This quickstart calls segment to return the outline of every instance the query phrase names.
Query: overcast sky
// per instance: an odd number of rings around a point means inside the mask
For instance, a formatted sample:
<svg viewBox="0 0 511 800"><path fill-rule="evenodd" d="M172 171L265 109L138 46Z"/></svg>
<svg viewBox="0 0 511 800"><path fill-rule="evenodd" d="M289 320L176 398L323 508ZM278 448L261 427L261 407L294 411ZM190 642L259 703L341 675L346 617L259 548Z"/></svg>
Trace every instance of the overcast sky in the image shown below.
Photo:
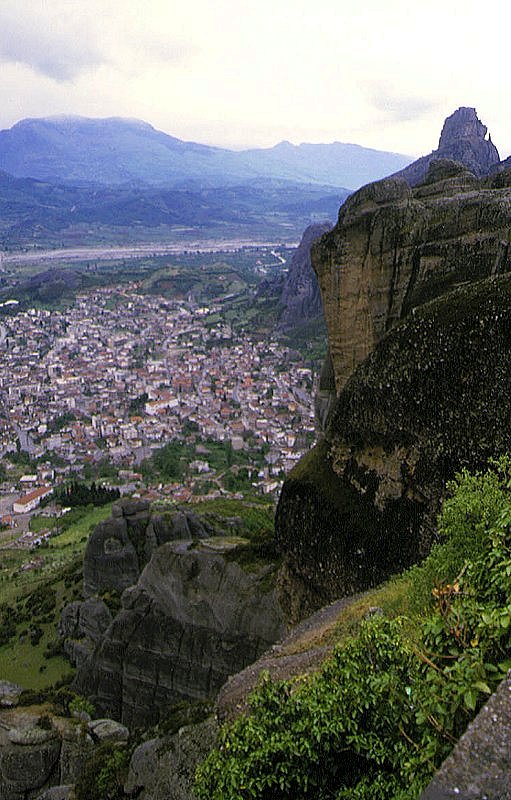
<svg viewBox="0 0 511 800"><path fill-rule="evenodd" d="M26 117L65 114L138 117L177 137L229 147L270 146L285 138L295 143L342 141L414 155L425 154L436 148L443 119L460 105L475 106L503 157L511 153L511 116L508 99L508 26L500 17L503 4L494 2L435 0L419 3L409 0L138 0L0 0L0 129Z"/></svg>

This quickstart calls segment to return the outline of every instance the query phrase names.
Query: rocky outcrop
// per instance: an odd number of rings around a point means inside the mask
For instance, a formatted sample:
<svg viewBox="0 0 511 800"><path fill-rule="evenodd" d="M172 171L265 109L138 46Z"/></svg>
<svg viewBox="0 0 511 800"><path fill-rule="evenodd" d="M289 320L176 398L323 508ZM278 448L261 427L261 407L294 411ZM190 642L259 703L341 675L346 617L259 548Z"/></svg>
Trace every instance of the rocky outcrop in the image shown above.
<svg viewBox="0 0 511 800"><path fill-rule="evenodd" d="M113 720L96 720L86 723L76 719L56 716L46 707L33 706L0 710L0 800L32 800L36 798L57 798L68 795L69 789L81 772L84 759L90 754L96 743L106 741L125 743L129 732Z"/></svg>
<svg viewBox="0 0 511 800"><path fill-rule="evenodd" d="M76 601L67 605L63 610L58 627L59 636L63 639L65 652L75 666L79 667L86 658L91 655L95 646L112 622L112 615L106 604L100 599L96 597L91 597L84 601Z"/></svg>
<svg viewBox="0 0 511 800"><path fill-rule="evenodd" d="M511 378L511 275L485 279L462 287L420 308L388 333L348 380L329 419L325 439L299 463L286 479L278 506L276 524L278 543L286 557L287 568L308 591L302 603L302 614L342 594L348 594L373 585L417 560L427 552L434 537L434 522L446 482L462 467L481 469L489 457L511 450L511 411L507 389Z"/></svg>
<svg viewBox="0 0 511 800"><path fill-rule="evenodd" d="M475 108L461 107L445 120L440 138L438 148L430 154L421 158L395 174L405 179L410 186L415 186L424 181L432 160L440 158L452 160L461 163L475 175L480 177L488 174L497 168L500 163L499 153L492 141L490 136L486 140L487 128L478 118Z"/></svg>
<svg viewBox="0 0 511 800"><path fill-rule="evenodd" d="M143 800L190 800L194 797L193 788L195 769L213 747L218 733L218 727L214 719L210 719L200 724L183 727L174 735L150 740L139 746L133 753L125 786L125 791L128 796Z"/></svg>
<svg viewBox="0 0 511 800"><path fill-rule="evenodd" d="M507 335L511 304L510 279L506 275L511 269L511 170L479 177L457 161L428 157L424 182L413 187L400 175L369 185L354 193L341 208L337 226L312 246L312 262L318 276L327 326L331 363L326 363L316 407L323 438L286 478L275 518L277 541L285 557L281 601L293 619L337 597L361 590L408 566L426 553L434 537L434 521L446 482L461 467L481 468L488 457L511 448L507 388L510 341ZM479 160L478 174L489 171L498 156L473 110L461 109L446 121L436 155L455 154L454 148L471 142Z"/></svg>
<svg viewBox="0 0 511 800"><path fill-rule="evenodd" d="M279 329L288 330L305 321L322 316L322 303L317 279L311 264L311 246L317 239L332 228L332 224L328 222L310 224L305 230L299 245L291 259L288 272L284 280L280 299L280 303L283 308L279 321Z"/></svg>
<svg viewBox="0 0 511 800"><path fill-rule="evenodd" d="M351 196L340 210L338 226L313 246L312 257L321 290L337 392L342 389L351 373L374 349L383 336L415 307L444 293L458 284L504 272L510 268L509 239L511 220L511 172L480 180L452 161L431 163L426 183L411 190L404 179L392 178L365 187Z"/></svg>
<svg viewBox="0 0 511 800"><path fill-rule="evenodd" d="M90 697L97 711L138 726L155 722L172 704L184 699L198 699L213 696L228 677L256 659L287 627L274 591L275 565L255 561L246 570L236 562L236 540L214 538L195 546L189 541L169 542L156 549L135 586L122 593L122 609L98 638L100 625L89 625L88 646L79 648L78 671L74 686L77 691ZM90 616L74 605L66 610L61 632L83 631ZM76 646L74 641L67 649L71 654Z"/></svg>
<svg viewBox="0 0 511 800"><path fill-rule="evenodd" d="M112 517L96 526L87 544L83 563L84 586L84 595L89 596L113 591L121 593L125 589L135 584L143 568L147 564L156 548L165 542L180 539L199 539L213 535L217 532L217 528L190 511L153 512L148 501L124 499L112 505Z"/></svg>

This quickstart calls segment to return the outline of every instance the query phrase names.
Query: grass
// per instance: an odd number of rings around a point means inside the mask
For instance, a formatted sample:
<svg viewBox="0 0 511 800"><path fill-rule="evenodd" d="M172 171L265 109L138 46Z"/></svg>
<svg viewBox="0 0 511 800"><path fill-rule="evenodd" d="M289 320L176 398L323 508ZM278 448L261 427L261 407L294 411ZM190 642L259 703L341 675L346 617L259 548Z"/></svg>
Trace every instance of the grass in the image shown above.
<svg viewBox="0 0 511 800"><path fill-rule="evenodd" d="M32 532L39 532L44 530L48 530L55 526L57 518L55 517L42 514L33 517L30 521L29 527Z"/></svg>
<svg viewBox="0 0 511 800"><path fill-rule="evenodd" d="M71 670L69 662L60 655L45 657L45 649L56 639L56 626L63 608L71 601L81 599L82 569L83 556L88 536L92 528L111 514L111 505L83 510L84 514L60 534L50 539L47 547L41 547L34 554L23 550L3 550L0 568L0 603L11 606L20 619L17 625L16 634L8 643L0 647L0 679L13 681L28 689L41 689L53 684ZM32 598L38 590L45 592L55 591L55 606L49 613L31 613ZM39 567L22 572L21 567L40 555L44 560ZM31 644L30 631L37 627L43 632L37 644ZM44 518L39 517L41 526Z"/></svg>
<svg viewBox="0 0 511 800"><path fill-rule="evenodd" d="M342 644L349 638L354 636L358 633L362 621L372 614L382 612L386 618L391 619L398 617L406 618L406 634L413 640L414 632L418 629L421 617L411 611L410 602L411 579L409 573L404 574L393 577L379 586L365 592L348 602L336 616L318 624L293 641L282 652L282 656L294 655L314 648L325 647L331 648L337 644Z"/></svg>

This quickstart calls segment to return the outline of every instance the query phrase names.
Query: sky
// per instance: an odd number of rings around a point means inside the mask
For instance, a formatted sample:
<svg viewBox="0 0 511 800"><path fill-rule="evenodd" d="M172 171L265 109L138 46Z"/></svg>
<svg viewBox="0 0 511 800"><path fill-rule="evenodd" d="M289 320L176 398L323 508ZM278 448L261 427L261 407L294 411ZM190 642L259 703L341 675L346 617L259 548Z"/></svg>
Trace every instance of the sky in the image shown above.
<svg viewBox="0 0 511 800"><path fill-rule="evenodd" d="M473 106L489 129L502 158L511 153L511 115L506 106L508 75L508 27L500 18L503 4L490 0L482 8L479 1L429 0L425 3L397 0L137 0L0 0L0 128L6 128L23 118L67 114L95 117L120 116L142 119L179 138L237 149L271 146L284 139L294 143L342 141L417 156L436 149L443 120L459 106Z"/></svg>

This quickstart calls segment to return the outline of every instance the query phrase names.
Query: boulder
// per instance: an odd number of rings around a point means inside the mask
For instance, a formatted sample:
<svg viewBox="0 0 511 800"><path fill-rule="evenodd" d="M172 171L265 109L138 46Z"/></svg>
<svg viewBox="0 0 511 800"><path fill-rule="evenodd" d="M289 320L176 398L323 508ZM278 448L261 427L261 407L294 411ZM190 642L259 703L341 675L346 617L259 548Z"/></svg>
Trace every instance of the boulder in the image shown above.
<svg viewBox="0 0 511 800"><path fill-rule="evenodd" d="M88 723L88 730L92 737L93 741L106 742L127 742L129 736L129 732L128 728L112 719L95 719Z"/></svg>
<svg viewBox="0 0 511 800"><path fill-rule="evenodd" d="M142 800L194 800L193 786L195 770L198 764L204 759L215 743L218 731L218 727L214 719L209 719L203 723L182 728L178 733L170 737L151 740L140 745L134 752L131 759L127 781L124 788L127 795Z"/></svg>
<svg viewBox="0 0 511 800"><path fill-rule="evenodd" d="M8 708L17 705L19 697L24 688L10 681L0 680L0 707Z"/></svg>

